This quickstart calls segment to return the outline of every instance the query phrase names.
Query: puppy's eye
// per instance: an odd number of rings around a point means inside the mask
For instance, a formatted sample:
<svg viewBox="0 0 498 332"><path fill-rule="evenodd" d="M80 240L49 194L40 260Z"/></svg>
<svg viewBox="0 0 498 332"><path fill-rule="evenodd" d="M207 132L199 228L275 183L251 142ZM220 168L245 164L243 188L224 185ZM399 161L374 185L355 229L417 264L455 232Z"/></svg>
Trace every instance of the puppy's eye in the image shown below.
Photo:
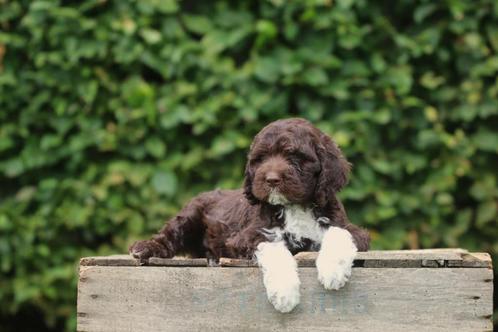
<svg viewBox="0 0 498 332"><path fill-rule="evenodd" d="M291 161L306 162L312 161L310 157L305 154L304 154L300 152L296 151L297 152L293 152L290 156Z"/></svg>
<svg viewBox="0 0 498 332"><path fill-rule="evenodd" d="M304 163L302 160L297 157L290 157L288 160L291 165L298 171L301 173L302 171L302 167Z"/></svg>
<svg viewBox="0 0 498 332"><path fill-rule="evenodd" d="M302 160L299 156L295 155L290 155L288 159L291 163L296 164L300 164L298 163L302 162Z"/></svg>
<svg viewBox="0 0 498 332"><path fill-rule="evenodd" d="M295 167L299 167L302 161L301 160L298 156L294 155L290 155L286 158L289 163Z"/></svg>
<svg viewBox="0 0 498 332"><path fill-rule="evenodd" d="M254 165L257 164L261 163L263 161L263 157L261 156L256 156L258 157L253 157L255 158L251 159L250 163Z"/></svg>

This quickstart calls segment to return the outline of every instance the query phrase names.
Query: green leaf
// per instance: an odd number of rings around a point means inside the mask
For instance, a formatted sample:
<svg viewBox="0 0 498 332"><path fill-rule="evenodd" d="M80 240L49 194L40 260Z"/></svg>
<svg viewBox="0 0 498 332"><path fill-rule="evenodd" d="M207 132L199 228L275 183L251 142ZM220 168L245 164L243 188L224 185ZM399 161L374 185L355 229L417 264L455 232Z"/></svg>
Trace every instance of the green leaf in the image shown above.
<svg viewBox="0 0 498 332"><path fill-rule="evenodd" d="M498 153L498 133L495 131L491 131L484 128L479 128L478 132L473 136L472 135L472 140L478 149L489 152Z"/></svg>
<svg viewBox="0 0 498 332"><path fill-rule="evenodd" d="M323 69L316 67L314 67L304 71L304 79L306 83L312 86L317 86L326 84L328 81L328 77L326 73Z"/></svg>
<svg viewBox="0 0 498 332"><path fill-rule="evenodd" d="M140 30L140 34L148 44L152 44L150 45L156 44L160 42L162 38L160 32L156 30L147 28L145 28Z"/></svg>
<svg viewBox="0 0 498 332"><path fill-rule="evenodd" d="M148 152L153 156L157 158L163 158L165 154L166 150L166 146L165 145L160 138L156 137L150 137L145 143L145 147Z"/></svg>
<svg viewBox="0 0 498 332"><path fill-rule="evenodd" d="M151 183L156 192L163 194L169 197L173 196L176 192L177 185L177 181L176 177L173 173L165 171L159 171L154 174L151 180Z"/></svg>
<svg viewBox="0 0 498 332"><path fill-rule="evenodd" d="M431 3L430 3L419 6L414 12L414 18L415 22L420 23L426 19L424 18L426 18L432 14L437 10L437 4Z"/></svg>
<svg viewBox="0 0 498 332"><path fill-rule="evenodd" d="M498 213L498 201L492 200L491 201L487 201L483 203L479 204L477 211L477 216L476 223L477 227L481 228L488 223L492 221L497 221L498 216L497 211Z"/></svg>
<svg viewBox="0 0 498 332"><path fill-rule="evenodd" d="M24 165L21 159L17 158L16 159L12 159L7 161L0 165L3 169L4 173L7 177L13 177L17 176L23 172L24 170Z"/></svg>
<svg viewBox="0 0 498 332"><path fill-rule="evenodd" d="M256 23L256 31L258 32L258 36L256 42L257 47L261 47L263 45L268 41L273 39L277 36L278 32L277 28L273 22L268 20L261 20Z"/></svg>
<svg viewBox="0 0 498 332"><path fill-rule="evenodd" d="M204 34L209 31L212 30L213 26L211 20L207 17L198 15L184 14L182 18L187 29L193 32L200 34Z"/></svg>
<svg viewBox="0 0 498 332"><path fill-rule="evenodd" d="M264 82L269 83L274 82L278 79L280 70L278 62L274 59L269 57L263 57L265 58L260 58L256 60L255 71L255 76L260 79Z"/></svg>

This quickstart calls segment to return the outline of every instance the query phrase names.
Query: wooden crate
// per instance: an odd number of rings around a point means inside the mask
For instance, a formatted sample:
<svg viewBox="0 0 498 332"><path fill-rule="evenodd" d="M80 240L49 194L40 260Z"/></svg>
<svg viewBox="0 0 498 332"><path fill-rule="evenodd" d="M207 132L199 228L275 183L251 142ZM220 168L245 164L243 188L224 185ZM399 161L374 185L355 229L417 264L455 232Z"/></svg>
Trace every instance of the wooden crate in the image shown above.
<svg viewBox="0 0 498 332"><path fill-rule="evenodd" d="M301 285L301 303L291 313L283 314L275 311L266 298L260 270L251 261L222 259L219 267L207 267L206 259L168 259L150 258L148 266L140 266L137 261L129 256L92 257L80 259L77 313L77 330L89 332L104 331L353 331L492 331L492 310L493 276L490 256L485 253L469 253L459 248L409 251L374 251L358 254L350 282L339 291L327 291L319 284L314 266L315 253L301 253L297 255Z"/></svg>

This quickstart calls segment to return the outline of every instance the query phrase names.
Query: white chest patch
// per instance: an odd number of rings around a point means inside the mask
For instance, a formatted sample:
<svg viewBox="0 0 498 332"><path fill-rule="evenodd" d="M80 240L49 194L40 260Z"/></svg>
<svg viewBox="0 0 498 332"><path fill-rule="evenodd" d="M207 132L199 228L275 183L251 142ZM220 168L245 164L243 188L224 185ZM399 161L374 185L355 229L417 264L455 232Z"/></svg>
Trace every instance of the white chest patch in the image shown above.
<svg viewBox="0 0 498 332"><path fill-rule="evenodd" d="M285 236L292 245L299 247L302 240L309 239L319 245L322 241L324 235L326 231L315 218L312 209L307 209L297 205L286 205L283 211L284 217L284 223L283 227L275 227L271 229L264 229L263 232L268 239L273 242L283 240Z"/></svg>
<svg viewBox="0 0 498 332"><path fill-rule="evenodd" d="M292 235L298 241L306 238L312 240L317 243L321 243L325 230L322 228L315 218L311 209L303 209L302 207L294 205L290 205L285 207L285 215L284 232Z"/></svg>

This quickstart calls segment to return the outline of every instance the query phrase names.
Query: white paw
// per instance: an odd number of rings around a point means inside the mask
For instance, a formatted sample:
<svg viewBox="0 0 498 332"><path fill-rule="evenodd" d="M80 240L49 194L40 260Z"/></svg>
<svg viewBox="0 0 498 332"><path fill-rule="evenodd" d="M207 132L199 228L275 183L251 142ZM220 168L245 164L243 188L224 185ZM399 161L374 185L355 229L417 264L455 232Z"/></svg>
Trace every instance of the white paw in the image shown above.
<svg viewBox="0 0 498 332"><path fill-rule="evenodd" d="M286 282L279 285L274 288L267 288L267 295L268 299L277 311L284 313L287 313L293 310L300 302L299 281L297 283L295 282L292 283Z"/></svg>
<svg viewBox="0 0 498 332"><path fill-rule="evenodd" d="M343 287L349 279L351 275L351 264L345 260L333 261L324 261L323 259L319 259L320 255L316 262L318 273L318 278L319 282L323 285L325 289L330 290L337 290Z"/></svg>
<svg viewBox="0 0 498 332"><path fill-rule="evenodd" d="M300 282L297 271L297 265L292 255L282 241L272 243L268 242L259 243L255 255L262 270L263 274L263 280L269 302L279 311L283 313L289 312L299 304L300 298Z"/></svg>
<svg viewBox="0 0 498 332"><path fill-rule="evenodd" d="M349 279L351 275L353 262L356 255L357 249L353 241L351 234L346 230L336 227L330 227L325 234L322 241L322 245L317 258L316 263L319 281L327 290L337 290L343 287Z"/></svg>

